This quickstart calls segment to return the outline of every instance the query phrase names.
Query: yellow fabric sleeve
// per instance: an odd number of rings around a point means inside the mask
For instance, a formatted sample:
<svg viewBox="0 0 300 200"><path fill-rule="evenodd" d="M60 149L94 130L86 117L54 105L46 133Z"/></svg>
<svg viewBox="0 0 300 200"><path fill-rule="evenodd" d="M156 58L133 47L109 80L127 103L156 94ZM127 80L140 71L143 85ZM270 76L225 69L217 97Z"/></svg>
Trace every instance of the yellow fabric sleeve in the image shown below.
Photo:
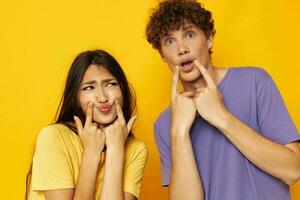
<svg viewBox="0 0 300 200"><path fill-rule="evenodd" d="M32 190L48 190L70 188L74 188L74 183L73 176L69 160L66 154L67 152L63 143L64 141L60 132L53 126L49 126L42 129L38 137L34 156L33 160L32 179Z"/></svg>
<svg viewBox="0 0 300 200"><path fill-rule="evenodd" d="M135 149L131 158L129 165L128 164L124 170L124 191L132 194L138 198L139 199L144 171L147 160L147 149L145 144L141 143L140 143L139 147Z"/></svg>

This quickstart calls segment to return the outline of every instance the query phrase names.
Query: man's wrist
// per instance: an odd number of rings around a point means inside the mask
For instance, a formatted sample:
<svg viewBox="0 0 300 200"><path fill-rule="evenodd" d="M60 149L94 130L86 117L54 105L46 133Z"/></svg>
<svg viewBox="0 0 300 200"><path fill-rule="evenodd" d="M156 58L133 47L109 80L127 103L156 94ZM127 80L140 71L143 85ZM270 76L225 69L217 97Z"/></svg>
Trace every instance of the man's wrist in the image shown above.
<svg viewBox="0 0 300 200"><path fill-rule="evenodd" d="M229 127L233 125L230 124L232 124L235 118L235 116L233 116L230 112L226 110L223 114L219 116L220 118L219 117L218 121L215 126L220 130L223 131L228 130Z"/></svg>

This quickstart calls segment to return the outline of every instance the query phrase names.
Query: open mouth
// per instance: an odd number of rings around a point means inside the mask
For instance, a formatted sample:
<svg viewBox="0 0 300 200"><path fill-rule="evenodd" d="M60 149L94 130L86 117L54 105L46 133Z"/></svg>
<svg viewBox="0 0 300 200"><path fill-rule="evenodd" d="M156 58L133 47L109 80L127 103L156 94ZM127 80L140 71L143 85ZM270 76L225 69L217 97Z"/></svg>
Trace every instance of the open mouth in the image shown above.
<svg viewBox="0 0 300 200"><path fill-rule="evenodd" d="M189 61L185 61L180 64L181 68L183 72L187 73L193 70L193 60L187 60Z"/></svg>

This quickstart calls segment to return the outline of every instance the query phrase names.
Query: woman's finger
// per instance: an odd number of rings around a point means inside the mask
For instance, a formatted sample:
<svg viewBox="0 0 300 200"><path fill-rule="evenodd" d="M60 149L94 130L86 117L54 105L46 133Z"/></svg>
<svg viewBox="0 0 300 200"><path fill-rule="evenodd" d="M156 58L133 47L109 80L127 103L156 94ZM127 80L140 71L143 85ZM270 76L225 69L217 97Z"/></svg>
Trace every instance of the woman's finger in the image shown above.
<svg viewBox="0 0 300 200"><path fill-rule="evenodd" d="M79 135L81 135L83 131L83 126L81 121L78 117L74 115L75 124Z"/></svg>
<svg viewBox="0 0 300 200"><path fill-rule="evenodd" d="M137 119L137 118L136 114L135 116L131 117L132 118L128 121L127 126L128 134L130 132L134 124L136 119Z"/></svg>
<svg viewBox="0 0 300 200"><path fill-rule="evenodd" d="M89 102L87 110L86 115L85 127L88 127L92 125L93 112L94 104L91 102Z"/></svg>
<svg viewBox="0 0 300 200"><path fill-rule="evenodd" d="M116 110L118 118L117 120L123 124L126 124L126 121L125 121L123 113L122 108L118 99L115 99L114 103L115 105Z"/></svg>

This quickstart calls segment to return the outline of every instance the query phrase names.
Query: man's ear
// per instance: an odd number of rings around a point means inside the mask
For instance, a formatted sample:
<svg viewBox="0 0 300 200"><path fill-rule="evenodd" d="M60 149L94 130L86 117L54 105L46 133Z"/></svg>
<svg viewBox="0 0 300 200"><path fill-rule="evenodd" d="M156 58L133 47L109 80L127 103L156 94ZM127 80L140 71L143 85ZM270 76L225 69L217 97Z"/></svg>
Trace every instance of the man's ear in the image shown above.
<svg viewBox="0 0 300 200"><path fill-rule="evenodd" d="M211 34L208 36L207 43L208 49L211 49L213 46L213 36Z"/></svg>
<svg viewBox="0 0 300 200"><path fill-rule="evenodd" d="M161 56L162 61L166 63L166 60L161 50L159 50L160 58Z"/></svg>
<svg viewBox="0 0 300 200"><path fill-rule="evenodd" d="M160 54L162 61L166 63L166 59L165 58L162 54Z"/></svg>

